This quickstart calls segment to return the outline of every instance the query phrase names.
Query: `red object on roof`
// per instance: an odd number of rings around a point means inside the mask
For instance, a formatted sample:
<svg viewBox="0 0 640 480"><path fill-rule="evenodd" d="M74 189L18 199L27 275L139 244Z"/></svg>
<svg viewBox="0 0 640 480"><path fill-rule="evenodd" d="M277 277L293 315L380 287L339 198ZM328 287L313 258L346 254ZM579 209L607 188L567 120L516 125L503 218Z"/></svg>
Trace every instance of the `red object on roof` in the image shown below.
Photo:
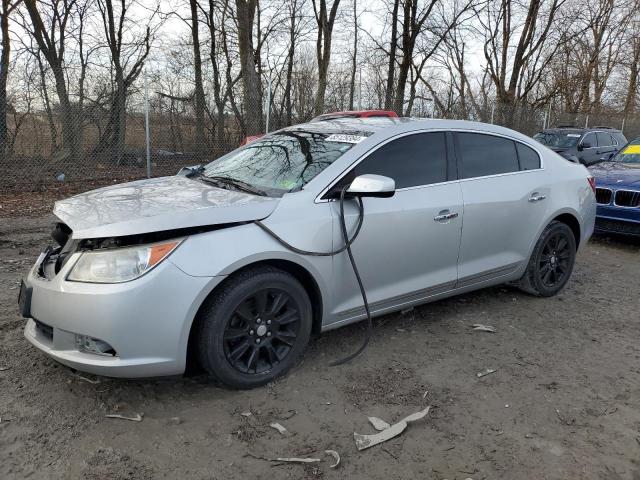
<svg viewBox="0 0 640 480"><path fill-rule="evenodd" d="M240 145L241 146L245 145L258 139L264 136L266 134L258 134L256 135L248 136L244 138Z"/></svg>
<svg viewBox="0 0 640 480"><path fill-rule="evenodd" d="M395 111L379 110L361 110L359 111L345 111L333 112L320 115L311 120L312 122L342 118L367 118L376 117L397 118L398 116Z"/></svg>

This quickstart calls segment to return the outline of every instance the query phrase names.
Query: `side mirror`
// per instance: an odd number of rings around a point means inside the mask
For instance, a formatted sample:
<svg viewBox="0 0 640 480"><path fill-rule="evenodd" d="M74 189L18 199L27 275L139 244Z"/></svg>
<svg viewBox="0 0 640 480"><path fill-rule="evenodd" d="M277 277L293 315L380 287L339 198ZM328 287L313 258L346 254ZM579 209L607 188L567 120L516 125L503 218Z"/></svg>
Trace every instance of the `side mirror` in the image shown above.
<svg viewBox="0 0 640 480"><path fill-rule="evenodd" d="M387 198L392 197L395 193L395 181L389 177L372 174L365 174L357 177L353 180L346 192L346 194L350 196Z"/></svg>
<svg viewBox="0 0 640 480"><path fill-rule="evenodd" d="M582 144L578 145L578 150L581 151L587 148L591 148L591 144L587 142L583 142Z"/></svg>

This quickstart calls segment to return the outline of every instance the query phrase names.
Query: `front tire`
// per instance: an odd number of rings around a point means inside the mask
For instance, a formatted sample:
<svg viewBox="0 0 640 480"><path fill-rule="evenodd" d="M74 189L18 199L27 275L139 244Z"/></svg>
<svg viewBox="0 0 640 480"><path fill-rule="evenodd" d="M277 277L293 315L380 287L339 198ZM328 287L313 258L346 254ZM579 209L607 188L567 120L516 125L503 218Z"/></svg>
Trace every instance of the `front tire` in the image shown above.
<svg viewBox="0 0 640 480"><path fill-rule="evenodd" d="M309 296L298 280L287 272L268 266L263 266L245 270L229 278L224 285L209 298L199 314L198 354L201 365L213 377L228 386L240 389L246 389L261 386L286 373L296 362L307 346L311 332L312 322L312 310Z"/></svg>
<svg viewBox="0 0 640 480"><path fill-rule="evenodd" d="M534 295L548 297L555 295L565 286L571 275L574 265L576 253L576 241L572 230L564 223L557 221L553 221L545 228L536 244L523 277L516 284L521 290Z"/></svg>

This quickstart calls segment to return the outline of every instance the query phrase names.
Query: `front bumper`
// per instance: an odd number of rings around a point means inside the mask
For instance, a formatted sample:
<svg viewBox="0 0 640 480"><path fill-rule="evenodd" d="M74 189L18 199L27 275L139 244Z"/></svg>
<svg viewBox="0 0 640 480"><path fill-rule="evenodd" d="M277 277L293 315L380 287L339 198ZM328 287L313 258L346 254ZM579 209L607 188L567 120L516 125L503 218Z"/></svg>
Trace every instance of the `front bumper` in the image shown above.
<svg viewBox="0 0 640 480"><path fill-rule="evenodd" d="M183 272L168 259L145 275L133 281L117 284L92 284L65 281L68 272L75 262L74 258L51 280L38 277L35 265L25 280L26 287L31 289L29 319L25 328L25 336L34 346L61 363L78 370L111 377L147 377L182 374L185 370L188 339L192 322L204 298L225 277L194 277ZM76 335L84 335L108 343L115 351L115 356L81 352L76 345Z"/></svg>
<svg viewBox="0 0 640 480"><path fill-rule="evenodd" d="M633 236L640 236L640 208L619 207L612 205L598 205L597 210L597 215L595 225L595 231L598 233L610 233Z"/></svg>

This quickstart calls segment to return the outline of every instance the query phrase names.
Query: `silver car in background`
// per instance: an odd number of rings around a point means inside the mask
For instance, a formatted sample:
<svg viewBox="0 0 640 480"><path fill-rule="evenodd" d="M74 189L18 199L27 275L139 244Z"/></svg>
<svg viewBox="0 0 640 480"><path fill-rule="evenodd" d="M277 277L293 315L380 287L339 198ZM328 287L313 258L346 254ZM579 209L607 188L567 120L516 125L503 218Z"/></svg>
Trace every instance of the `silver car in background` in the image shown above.
<svg viewBox="0 0 640 480"><path fill-rule="evenodd" d="M338 194L350 185L344 205L346 225L352 235L359 218L359 200L365 209L361 227L352 247L373 315L380 315L476 289L509 282L532 294L551 297L563 288L571 275L576 251L592 234L596 209L593 180L582 165L569 162L528 137L503 127L463 121L376 118L331 120L298 125L274 132L200 168L185 169L182 175L138 181L99 189L58 202L53 211L60 221L52 234L58 245L46 249L25 278L20 293L21 312L27 319L25 338L55 360L79 370L115 377L142 377L183 374L189 358L195 358L210 375L233 388L248 388L265 384L291 368L307 346L310 335L364 319L366 311L346 252L322 256L304 255L278 241L306 251L331 252L342 247Z"/></svg>

